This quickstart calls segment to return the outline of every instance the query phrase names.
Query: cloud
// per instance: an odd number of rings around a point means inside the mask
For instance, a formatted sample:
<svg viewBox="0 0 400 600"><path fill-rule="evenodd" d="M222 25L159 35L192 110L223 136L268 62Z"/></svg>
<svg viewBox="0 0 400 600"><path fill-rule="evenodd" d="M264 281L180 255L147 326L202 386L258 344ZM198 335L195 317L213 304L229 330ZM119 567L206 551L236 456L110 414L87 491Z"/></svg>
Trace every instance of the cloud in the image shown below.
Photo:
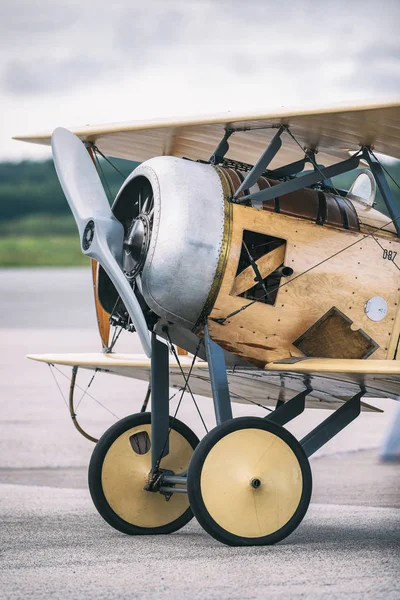
<svg viewBox="0 0 400 600"><path fill-rule="evenodd" d="M368 60L368 65L378 65L383 66L386 64L394 62L398 63L400 59L400 41L397 36L391 39L389 35L389 39L379 40L378 43L374 40L374 42L370 41L356 52L356 56L363 61Z"/></svg>
<svg viewBox="0 0 400 600"><path fill-rule="evenodd" d="M0 4L0 103L11 112L2 135L27 130L48 129L58 124L70 125L91 122L234 110L268 109L277 105L332 104L338 101L378 98L400 93L398 25L400 14L400 3L396 0L387 0L380 3L370 0L303 1L241 0L157 0L138 1L132 0L85 0L43 0L39 3L26 0ZM8 153L9 142L0 144L0 152ZM21 146L12 152L28 152L29 146Z"/></svg>
<svg viewBox="0 0 400 600"><path fill-rule="evenodd" d="M45 0L39 9L26 0L19 0L16 8L11 8L6 31L14 34L17 52L5 52L2 82L10 94L59 92L72 83L71 71L75 69L79 85L90 83L93 77L110 76L131 70L137 72L157 65L169 70L184 71L190 62L193 71L215 72L223 66L227 76L263 76L265 72L278 78L301 79L302 69L308 71L313 68L316 78L323 77L326 65L350 58L361 67L365 58L375 63L398 55L396 22L400 14L400 3L387 1L385 11L373 1L353 1L354 11L342 0L328 3L309 0L296 3L286 0L278 2L253 0L185 2L169 1L127 2L117 1L110 5L100 1L95 11L90 3L80 4L59 0L53 4ZM378 27L380 20L385 27Z"/></svg>
<svg viewBox="0 0 400 600"><path fill-rule="evenodd" d="M51 58L44 57L34 61L16 59L9 62L5 69L3 76L3 84L8 92L16 95L45 94L49 92L62 93L73 86L86 85L106 72L110 65L100 60L84 56L77 56L66 60L55 60Z"/></svg>
<svg viewBox="0 0 400 600"><path fill-rule="evenodd" d="M116 17L113 47L125 55L134 52L137 56L138 60L145 59L149 52L170 46L178 46L184 37L187 26L188 12L184 4L171 9L166 2L149 11L143 7L127 7Z"/></svg>
<svg viewBox="0 0 400 600"><path fill-rule="evenodd" d="M80 15L79 10L79 5L68 2L50 2L46 0L42 0L38 3L27 0L13 0L13 2L2 2L0 5L0 32L2 37L8 34L13 36L26 35L30 38L36 36L48 33L50 31L59 31L68 28L79 20Z"/></svg>

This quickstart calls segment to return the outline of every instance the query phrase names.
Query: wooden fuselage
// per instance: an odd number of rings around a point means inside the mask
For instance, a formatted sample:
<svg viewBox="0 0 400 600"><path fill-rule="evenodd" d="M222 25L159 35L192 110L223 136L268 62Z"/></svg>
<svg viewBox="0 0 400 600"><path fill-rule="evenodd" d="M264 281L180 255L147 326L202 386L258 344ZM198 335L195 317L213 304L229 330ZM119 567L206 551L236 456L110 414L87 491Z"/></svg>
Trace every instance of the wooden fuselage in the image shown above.
<svg viewBox="0 0 400 600"><path fill-rule="evenodd" d="M306 355L292 344L334 306L353 322L351 329L355 331L360 329L375 342L377 347L370 355L372 359L392 359L396 357L400 325L398 306L400 285L400 271L393 260L387 259L389 250L400 258L400 242L395 233L378 228L390 220L371 208L369 223L376 221L375 228L361 224L358 232L326 225L321 226L309 220L239 205L232 205L230 243L218 294L208 320L211 337L222 347L259 366L277 360ZM294 270L292 275L280 281L274 305L250 300L235 294L235 284L242 247L244 229L286 240L283 264ZM378 295L387 302L387 314L381 321L373 321L367 315L365 309L366 302ZM246 305L250 306L225 320L223 324L216 322Z"/></svg>

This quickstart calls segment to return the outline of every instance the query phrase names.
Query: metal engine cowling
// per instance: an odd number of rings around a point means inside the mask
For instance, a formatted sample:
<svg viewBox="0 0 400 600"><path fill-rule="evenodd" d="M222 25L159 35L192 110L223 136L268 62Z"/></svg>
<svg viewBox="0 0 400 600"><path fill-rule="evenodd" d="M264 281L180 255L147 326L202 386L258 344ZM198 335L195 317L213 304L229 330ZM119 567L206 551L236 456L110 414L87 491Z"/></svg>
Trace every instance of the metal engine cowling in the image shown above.
<svg viewBox="0 0 400 600"><path fill-rule="evenodd" d="M224 193L219 175L213 166L173 157L157 157L144 162L135 169L124 183L117 196L113 206L114 215L125 225L127 238L137 239L137 263L140 267L141 292L146 303L157 315L177 324L193 328L200 316L213 288L224 242L224 234L226 230ZM154 201L152 214L151 229L144 231L143 225L147 227L143 219L138 223L139 208L134 188L140 185L151 186ZM145 255L139 256L141 250Z"/></svg>

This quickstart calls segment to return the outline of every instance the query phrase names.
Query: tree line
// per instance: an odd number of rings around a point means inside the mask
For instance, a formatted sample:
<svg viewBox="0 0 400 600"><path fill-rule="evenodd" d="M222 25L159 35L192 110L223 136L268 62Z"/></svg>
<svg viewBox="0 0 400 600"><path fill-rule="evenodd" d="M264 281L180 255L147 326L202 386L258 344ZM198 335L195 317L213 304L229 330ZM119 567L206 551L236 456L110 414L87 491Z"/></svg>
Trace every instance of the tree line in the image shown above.
<svg viewBox="0 0 400 600"><path fill-rule="evenodd" d="M6 221L39 214L59 216L64 215L70 215L70 210L58 181L53 162L51 159L43 161L23 161L18 163L8 162L0 162L0 221ZM110 199L114 198L123 181L137 164L129 161L113 158L112 163L124 176L119 173L105 161L101 160L101 167L104 174L105 187Z"/></svg>
<svg viewBox="0 0 400 600"><path fill-rule="evenodd" d="M8 222L23 219L30 219L44 215L57 219L71 214L57 177L53 162L50 158L44 161L23 161L18 163L8 162L0 162L0 226ZM100 163L104 179L103 183L111 202L123 182L137 164L130 161L118 159L112 159L112 163L121 173L117 172L110 164L102 159ZM348 173L339 178L335 178L335 185L348 189L355 177L355 173ZM391 162L386 166L396 181L400 183L400 161ZM400 203L399 189L389 178L389 184ZM384 204L378 193L376 207L386 213Z"/></svg>

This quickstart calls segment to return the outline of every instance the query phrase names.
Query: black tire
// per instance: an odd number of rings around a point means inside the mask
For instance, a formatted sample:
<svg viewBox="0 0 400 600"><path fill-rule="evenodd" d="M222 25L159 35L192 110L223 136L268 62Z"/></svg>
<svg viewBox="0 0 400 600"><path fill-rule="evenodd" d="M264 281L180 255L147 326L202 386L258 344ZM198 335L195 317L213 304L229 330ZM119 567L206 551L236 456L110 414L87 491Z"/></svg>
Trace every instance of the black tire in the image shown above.
<svg viewBox="0 0 400 600"><path fill-rule="evenodd" d="M121 516L115 506L111 507L112 502L103 488L103 471L107 456L109 461L109 452L114 443L125 444L126 436L131 429L144 427L148 432L148 437L151 445L151 412L143 412L126 417L115 424L104 433L96 445L90 461L88 476L89 490L96 509L106 522L119 531L129 535L144 535L167 534L177 531L189 522L193 516L186 494L175 493L167 503L165 496L158 493L143 491L143 481L137 476L136 493L136 502L152 503L152 508L158 514L171 510L171 501L176 504L175 509L183 513L167 522L153 526L147 522L145 526L138 522L129 522ZM194 450L200 441L192 430L179 420L170 418L170 425L172 429L170 437L170 454L161 460L161 468L163 463L173 456L174 432L184 439L177 444L184 444L186 454L192 454L190 447ZM151 465L151 453L146 446L142 451L135 451L131 435L129 439L132 452L132 460L144 460ZM122 484L120 496L125 505L128 499L129 506L134 506L135 498L130 495L127 499L124 489L125 482L129 481L129 477L136 478L136 472L132 471L126 479L124 474L120 475ZM115 474L114 466L120 467L118 462L113 461L111 469L107 462L106 471ZM124 451L130 461L129 452L124 445ZM141 514L147 515L149 511L143 510ZM115 494L115 486L109 489ZM141 479L143 478L143 467L140 474ZM185 502L187 507L180 509ZM140 455L140 459L136 458L135 454ZM184 464L184 471L189 464ZM148 520L147 516L143 517Z"/></svg>
<svg viewBox="0 0 400 600"><path fill-rule="evenodd" d="M243 417L230 420L216 427L203 438L194 453L188 471L187 487L191 507L196 518L204 529L217 540L230 546L267 545L274 544L284 539L296 529L307 512L312 492L312 476L308 459L299 443L292 434L282 427L270 421L255 417ZM255 488L259 485L260 480L249 478L246 482L236 483L237 474L241 465L235 463L234 454L242 452L237 444L231 447L231 464L224 458L227 436L242 430L255 430L265 431L280 439L288 447L282 446L284 455L288 457L286 485L291 486L290 477L294 477L293 473L295 468L298 478L296 483L297 488L292 500L295 510L290 508L291 517L281 526L267 535L240 535L224 528L221 523L225 524L227 519L233 520L234 510L238 510L243 494L250 498L259 491ZM266 483L263 491L264 495L269 491L274 474L271 474L271 480ZM225 445L211 455L210 454L221 440L225 440ZM214 509L214 516L218 513L220 524L211 515L206 503ZM235 523L246 519L245 511L242 511ZM253 509L250 504L256 505L256 501L248 500L249 515ZM253 461L254 465L262 464L264 454L260 454L259 463ZM241 523L232 527L246 528L246 524ZM280 472L278 477L282 478L283 467L275 470ZM235 492L238 488L238 499L236 503ZM233 480L234 490L228 488ZM203 468L208 457L207 465L203 475ZM208 494L208 500L203 499L204 493ZM230 478L229 468L235 477ZM268 505L263 503L263 507L268 511ZM280 492L277 486L276 499ZM219 496L222 501L218 508ZM248 452L253 453L258 451L253 449ZM234 442L232 437L228 445ZM210 499L210 494L216 497ZM275 452L279 451L279 444ZM253 510L257 514L257 507ZM254 433L248 432L251 437ZM288 448L293 452L294 458ZM214 485L216 492L212 491ZM251 448L251 443L246 446ZM202 490L202 484L206 490ZM262 500L265 496L259 496Z"/></svg>

